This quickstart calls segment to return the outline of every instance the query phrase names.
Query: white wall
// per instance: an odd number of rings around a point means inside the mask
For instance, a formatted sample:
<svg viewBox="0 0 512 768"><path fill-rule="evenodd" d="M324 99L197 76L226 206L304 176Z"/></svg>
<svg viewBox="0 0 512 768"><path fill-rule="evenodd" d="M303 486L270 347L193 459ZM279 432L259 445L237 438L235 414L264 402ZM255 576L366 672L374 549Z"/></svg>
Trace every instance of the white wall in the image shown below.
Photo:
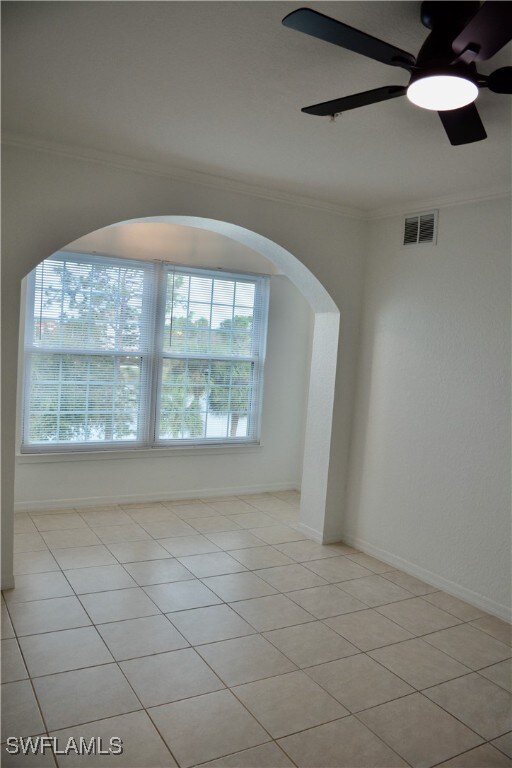
<svg viewBox="0 0 512 768"><path fill-rule="evenodd" d="M144 222L123 222L89 233L69 244L66 248L75 252L94 253L138 260L161 260L196 267L252 272L263 274L282 274L275 264L258 252L224 235L215 232L163 221L148 221Z"/></svg>
<svg viewBox="0 0 512 768"><path fill-rule="evenodd" d="M17 510L47 508L163 498L182 498L300 487L311 347L312 313L304 298L285 276L274 274L270 279L269 317L260 446L217 447L126 451L90 455L66 454L62 459L51 455L23 455L16 458L15 506ZM253 271L265 271L268 266L260 255L252 251L250 264ZM182 241L180 263L193 264L195 254L186 253ZM221 236L204 237L205 259L210 243ZM238 265L240 269L249 265L242 252ZM236 268L235 253L230 249L231 268ZM149 228L147 235L150 241L152 224L137 226ZM219 254L219 267L223 257Z"/></svg>
<svg viewBox="0 0 512 768"><path fill-rule="evenodd" d="M509 611L510 559L510 202L499 200L441 209L437 247L400 248L400 218L363 222L337 213L147 174L112 164L11 147L3 152L4 214L2 281L2 584L8 585L12 523L17 337L20 280L41 260L78 237L116 221L173 213L228 221L263 235L295 255L326 287L342 313L330 453L321 466L328 476L325 520L334 535L350 537L362 547L501 616ZM364 260L368 251L364 325L360 336ZM357 410L353 412L358 348L361 340ZM101 463L96 463L95 480L106 483ZM351 423L353 436L349 471L348 466ZM158 472L155 460L147 470Z"/></svg>
<svg viewBox="0 0 512 768"><path fill-rule="evenodd" d="M7 587L12 578L12 517L14 498L16 371L18 348L19 300L21 279L44 258L85 234L117 222L154 216L197 216L229 223L259 234L296 258L303 271L307 268L321 286L325 287L342 314L331 428L319 426L330 446L322 465L323 475L316 483L323 486L323 496L316 501L324 513L322 523L329 527L329 535L339 537L345 493L350 427L352 419L364 258L362 246L364 221L321 207L276 199L273 195L251 194L230 187L225 183L202 185L194 181L179 180L165 173L153 174L110 158L87 158L11 145L4 147L2 158L3 195L2 329L2 586ZM327 330L334 340L337 336L337 326ZM318 428L308 416L309 432Z"/></svg>
<svg viewBox="0 0 512 768"><path fill-rule="evenodd" d="M510 460L510 200L500 199L442 209L439 215L438 246L400 246L402 218L379 219L371 223L359 377L359 391L352 446L350 482L344 525L346 538L426 580L502 616L510 616L511 556Z"/></svg>

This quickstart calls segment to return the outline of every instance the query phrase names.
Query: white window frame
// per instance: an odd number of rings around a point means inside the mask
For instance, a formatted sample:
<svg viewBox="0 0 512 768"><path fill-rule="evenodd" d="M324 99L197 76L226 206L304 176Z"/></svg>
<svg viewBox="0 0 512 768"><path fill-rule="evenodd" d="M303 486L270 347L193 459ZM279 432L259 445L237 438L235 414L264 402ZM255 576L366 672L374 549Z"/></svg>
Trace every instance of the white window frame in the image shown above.
<svg viewBox="0 0 512 768"><path fill-rule="evenodd" d="M20 454L25 455L60 453L140 451L150 449L200 449L205 447L256 446L260 444L262 400L268 314L269 279L267 275L192 267L166 262L151 262L61 251L50 258L91 263L109 263L139 266L149 269L147 283L149 290L145 300L150 302L151 319L147 351L128 353L116 351L41 347L33 344L33 328L36 269L28 276L27 283L24 340L23 389L23 405ZM142 358L143 383L141 378L141 396L146 398L139 402L139 413L143 413L143 433L135 440L30 443L25 440L25 427L29 404L32 353L42 351L59 355L76 354ZM252 389L252 400L248 415L248 437L210 437L162 439L158 437L163 361L172 358L241 361L252 362L255 385ZM185 275L198 275L225 280L239 280L253 283L255 287L255 329L253 337L253 354L249 356L222 356L211 354L205 355L163 352L162 345L164 327L166 278L170 271Z"/></svg>

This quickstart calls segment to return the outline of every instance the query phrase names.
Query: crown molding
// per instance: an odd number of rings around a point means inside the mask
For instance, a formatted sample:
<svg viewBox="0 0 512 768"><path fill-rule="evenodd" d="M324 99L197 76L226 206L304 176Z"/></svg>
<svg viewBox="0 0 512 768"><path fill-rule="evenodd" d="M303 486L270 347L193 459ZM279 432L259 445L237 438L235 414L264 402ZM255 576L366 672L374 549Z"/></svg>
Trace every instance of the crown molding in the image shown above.
<svg viewBox="0 0 512 768"><path fill-rule="evenodd" d="M379 208L366 212L365 219L370 220L406 215L412 212L418 212L444 208L499 199L509 198L511 195L511 188L504 186L496 186L482 191L474 195L460 194L455 194L443 196L433 199L422 199L405 203Z"/></svg>
<svg viewBox="0 0 512 768"><path fill-rule="evenodd" d="M473 195L457 193L432 199L409 200L387 206L365 210L310 197L291 193L269 187L239 181L226 177L171 165L146 161L133 157L75 145L62 144L44 139L6 132L2 137L2 144L27 150L38 151L144 174L166 178L183 183L197 185L214 189L326 212L358 220L371 220L405 215L408 211L418 211L436 209L511 197L510 187L497 186L483 190Z"/></svg>
<svg viewBox="0 0 512 768"><path fill-rule="evenodd" d="M43 139L5 132L2 137L2 145L29 150L49 153L77 160L86 161L149 175L167 178L181 182L288 204L296 206L319 210L359 220L367 218L367 212L361 209L341 205L312 197L295 194L272 188L239 181L226 177L162 163L149 162L137 158L74 145L62 144Z"/></svg>

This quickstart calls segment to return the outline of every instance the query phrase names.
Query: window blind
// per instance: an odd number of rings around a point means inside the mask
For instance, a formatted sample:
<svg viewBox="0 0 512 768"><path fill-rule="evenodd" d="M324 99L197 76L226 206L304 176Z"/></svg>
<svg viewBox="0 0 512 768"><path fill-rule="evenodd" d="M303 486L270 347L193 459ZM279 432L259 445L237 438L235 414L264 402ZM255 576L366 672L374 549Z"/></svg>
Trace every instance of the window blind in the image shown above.
<svg viewBox="0 0 512 768"><path fill-rule="evenodd" d="M40 264L28 279L25 337L25 381L22 448L23 452L173 445L187 443L253 442L258 439L265 349L269 278L71 253L60 253Z"/></svg>
<svg viewBox="0 0 512 768"><path fill-rule="evenodd" d="M164 298L161 323L158 421L156 427L156 441L190 441L255 440L258 434L266 327L267 297L267 278L164 267Z"/></svg>
<svg viewBox="0 0 512 768"><path fill-rule="evenodd" d="M33 446L42 445L48 446L135 443L146 443L149 423L148 398L151 371L150 359L153 318L153 265L119 259L107 259L75 254L55 256L41 263L31 275L28 286L25 355L26 380L24 418L24 444Z"/></svg>

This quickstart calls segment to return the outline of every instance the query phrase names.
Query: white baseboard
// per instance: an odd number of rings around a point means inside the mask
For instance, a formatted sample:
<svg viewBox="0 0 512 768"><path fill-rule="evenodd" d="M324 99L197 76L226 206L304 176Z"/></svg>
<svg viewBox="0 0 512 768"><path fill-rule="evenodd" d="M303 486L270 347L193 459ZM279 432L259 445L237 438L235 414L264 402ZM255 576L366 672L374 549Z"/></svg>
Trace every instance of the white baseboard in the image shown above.
<svg viewBox="0 0 512 768"><path fill-rule="evenodd" d="M82 507L151 502L163 500L169 501L202 498L211 498L223 496L235 496L248 494L269 493L276 491L299 490L296 482L290 481L270 484L249 486L198 489L187 491L180 491L175 493L162 491L155 493L103 496L78 497L62 499L50 499L14 503L15 513L22 512L33 512L49 510L67 509L71 507Z"/></svg>
<svg viewBox="0 0 512 768"><path fill-rule="evenodd" d="M512 621L512 611L511 607L497 602L459 584L436 574L401 557L380 548L358 537L346 533L341 537L344 542L397 568L421 580L430 585L438 588L480 609L508 622Z"/></svg>
<svg viewBox="0 0 512 768"><path fill-rule="evenodd" d="M310 527L303 523L300 522L295 525L296 529L305 535L309 539L314 541L318 543L323 543L323 537L322 532L316 530Z"/></svg>
<svg viewBox="0 0 512 768"><path fill-rule="evenodd" d="M343 538L339 532L333 533L325 532L312 528L304 523L299 522L295 527L310 539L318 543L326 545L340 542Z"/></svg>
<svg viewBox="0 0 512 768"><path fill-rule="evenodd" d="M339 543L345 543L343 535L339 530L331 531L328 530L323 533L322 539L322 543L325 545Z"/></svg>

